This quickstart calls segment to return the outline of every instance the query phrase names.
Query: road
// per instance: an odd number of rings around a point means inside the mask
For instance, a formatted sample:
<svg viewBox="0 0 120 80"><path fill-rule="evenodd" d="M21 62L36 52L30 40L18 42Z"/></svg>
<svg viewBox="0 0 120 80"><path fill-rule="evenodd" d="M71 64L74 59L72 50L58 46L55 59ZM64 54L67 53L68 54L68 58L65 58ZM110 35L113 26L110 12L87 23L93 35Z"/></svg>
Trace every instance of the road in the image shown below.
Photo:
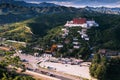
<svg viewBox="0 0 120 80"><path fill-rule="evenodd" d="M60 79L63 80L82 80L82 78L71 75L63 73L64 72L59 72L55 71L42 68L39 67L39 70L50 73L54 75L55 75L55 77Z"/></svg>
<svg viewBox="0 0 120 80"><path fill-rule="evenodd" d="M10 69L15 68L17 73L22 74L31 75L29 76L35 77L33 78L40 80L38 79L43 80L62 80L54 77L53 77L42 74L38 73L33 71L27 70L24 72L20 72L23 70L21 68L17 68L17 67L9 65L7 68Z"/></svg>
<svg viewBox="0 0 120 80"><path fill-rule="evenodd" d="M65 74L65 73L53 71L51 70L41 68L34 70L31 68L29 68L30 71L34 71L34 72L48 76L57 78L61 80L83 80L78 77L73 76Z"/></svg>

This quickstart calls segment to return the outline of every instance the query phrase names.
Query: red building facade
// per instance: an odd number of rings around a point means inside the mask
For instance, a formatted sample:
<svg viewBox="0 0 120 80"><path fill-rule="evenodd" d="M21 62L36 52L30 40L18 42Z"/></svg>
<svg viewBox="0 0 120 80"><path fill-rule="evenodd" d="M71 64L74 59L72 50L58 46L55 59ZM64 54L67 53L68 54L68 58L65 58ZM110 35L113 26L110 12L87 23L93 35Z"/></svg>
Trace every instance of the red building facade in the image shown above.
<svg viewBox="0 0 120 80"><path fill-rule="evenodd" d="M86 23L86 18L74 18L73 20L73 24L82 24Z"/></svg>

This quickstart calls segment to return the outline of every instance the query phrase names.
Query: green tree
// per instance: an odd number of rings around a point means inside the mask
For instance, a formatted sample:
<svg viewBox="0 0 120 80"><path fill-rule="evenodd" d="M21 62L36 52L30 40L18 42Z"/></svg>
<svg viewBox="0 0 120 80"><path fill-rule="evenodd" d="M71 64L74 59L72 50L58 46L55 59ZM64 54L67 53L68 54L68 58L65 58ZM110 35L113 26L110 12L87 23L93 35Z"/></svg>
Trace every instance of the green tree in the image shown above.
<svg viewBox="0 0 120 80"><path fill-rule="evenodd" d="M90 67L90 72L91 76L92 76L101 80L105 80L106 76L107 66L107 61L106 57L101 57L100 54L95 54L93 59L92 62L91 66Z"/></svg>
<svg viewBox="0 0 120 80"><path fill-rule="evenodd" d="M101 59L99 54L95 54L94 57L94 58L92 62L93 64L96 63L100 63L100 61Z"/></svg>

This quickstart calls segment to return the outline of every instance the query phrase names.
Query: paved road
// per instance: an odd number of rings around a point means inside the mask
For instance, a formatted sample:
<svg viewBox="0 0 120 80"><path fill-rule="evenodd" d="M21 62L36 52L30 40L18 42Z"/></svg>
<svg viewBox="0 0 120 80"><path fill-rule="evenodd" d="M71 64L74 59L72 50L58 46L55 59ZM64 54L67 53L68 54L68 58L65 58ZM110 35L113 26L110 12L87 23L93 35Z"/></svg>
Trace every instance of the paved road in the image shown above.
<svg viewBox="0 0 120 80"><path fill-rule="evenodd" d="M32 70L34 69L29 69L30 71L34 71L34 72L48 76L57 78L61 80L75 80L67 77L66 77L64 76L66 75L62 76L59 74L57 74L51 71L44 69L40 69Z"/></svg>
<svg viewBox="0 0 120 80"><path fill-rule="evenodd" d="M32 76L36 78L40 78L41 79L42 77L42 80L62 80L54 77L53 77L42 74L38 73L32 71L26 70L26 72L24 72L24 73Z"/></svg>
<svg viewBox="0 0 120 80"><path fill-rule="evenodd" d="M66 78L61 76L55 75L56 78L63 80L71 80L73 79Z"/></svg>
<svg viewBox="0 0 120 80"><path fill-rule="evenodd" d="M53 70L44 69L39 67L40 72L39 70L40 74L42 70L43 71L54 75L54 77L58 78L62 80L83 80L83 79L75 76L69 75L61 72L51 71ZM37 69L37 71L38 71L38 70Z"/></svg>

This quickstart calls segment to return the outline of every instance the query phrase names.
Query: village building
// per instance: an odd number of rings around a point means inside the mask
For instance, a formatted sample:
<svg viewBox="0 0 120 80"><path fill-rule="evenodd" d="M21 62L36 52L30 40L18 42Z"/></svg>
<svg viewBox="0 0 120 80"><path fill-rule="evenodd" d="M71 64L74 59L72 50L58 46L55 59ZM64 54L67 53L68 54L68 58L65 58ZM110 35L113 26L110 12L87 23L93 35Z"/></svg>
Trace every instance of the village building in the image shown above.
<svg viewBox="0 0 120 80"><path fill-rule="evenodd" d="M82 34L81 37L82 38L88 37L88 35L86 34Z"/></svg>
<svg viewBox="0 0 120 80"><path fill-rule="evenodd" d="M18 50L19 54L20 53L24 52L22 50Z"/></svg>
<svg viewBox="0 0 120 80"><path fill-rule="evenodd" d="M87 29L82 29L81 31L82 33L86 33L87 31Z"/></svg>
<svg viewBox="0 0 120 80"><path fill-rule="evenodd" d="M57 41L53 39L53 40L50 41L55 42Z"/></svg>
<svg viewBox="0 0 120 80"><path fill-rule="evenodd" d="M112 51L108 49L101 49L97 52L100 54L104 56L110 57L111 56L120 56L120 52L116 51Z"/></svg>
<svg viewBox="0 0 120 80"><path fill-rule="evenodd" d="M70 31L65 28L63 28L61 29L63 33L62 34L62 38L65 38L68 34L69 32Z"/></svg>
<svg viewBox="0 0 120 80"><path fill-rule="evenodd" d="M73 41L77 41L79 40L75 37L74 39L73 37Z"/></svg>
<svg viewBox="0 0 120 80"><path fill-rule="evenodd" d="M81 31L76 31L79 33L81 33Z"/></svg>
<svg viewBox="0 0 120 80"><path fill-rule="evenodd" d="M72 47L75 49L79 49L80 48L79 44L77 47L76 45Z"/></svg>
<svg viewBox="0 0 120 80"><path fill-rule="evenodd" d="M94 26L98 27L99 25L93 20L89 20L91 21L86 21L87 25L91 27Z"/></svg>
<svg viewBox="0 0 120 80"><path fill-rule="evenodd" d="M80 43L78 42L73 42L74 45L78 45Z"/></svg>
<svg viewBox="0 0 120 80"><path fill-rule="evenodd" d="M83 38L87 41L89 41L89 37L87 37Z"/></svg>
<svg viewBox="0 0 120 80"><path fill-rule="evenodd" d="M7 42L20 44L25 47L26 47L26 42L23 42L11 40L6 40Z"/></svg>
<svg viewBox="0 0 120 80"><path fill-rule="evenodd" d="M42 56L45 58L51 58L52 56L52 54L48 53L44 53Z"/></svg>
<svg viewBox="0 0 120 80"><path fill-rule="evenodd" d="M36 56L36 57L40 54L36 52L35 54L34 52L34 56Z"/></svg>
<svg viewBox="0 0 120 80"><path fill-rule="evenodd" d="M57 48L63 48L63 45L59 44L58 43Z"/></svg>
<svg viewBox="0 0 120 80"><path fill-rule="evenodd" d="M38 50L43 51L45 49L37 47L33 47L34 50Z"/></svg>
<svg viewBox="0 0 120 80"><path fill-rule="evenodd" d="M81 37L82 38L86 40L89 40L89 38L87 34L82 34Z"/></svg>
<svg viewBox="0 0 120 80"><path fill-rule="evenodd" d="M64 33L68 33L70 31L68 29L64 28L62 28L62 30Z"/></svg>

